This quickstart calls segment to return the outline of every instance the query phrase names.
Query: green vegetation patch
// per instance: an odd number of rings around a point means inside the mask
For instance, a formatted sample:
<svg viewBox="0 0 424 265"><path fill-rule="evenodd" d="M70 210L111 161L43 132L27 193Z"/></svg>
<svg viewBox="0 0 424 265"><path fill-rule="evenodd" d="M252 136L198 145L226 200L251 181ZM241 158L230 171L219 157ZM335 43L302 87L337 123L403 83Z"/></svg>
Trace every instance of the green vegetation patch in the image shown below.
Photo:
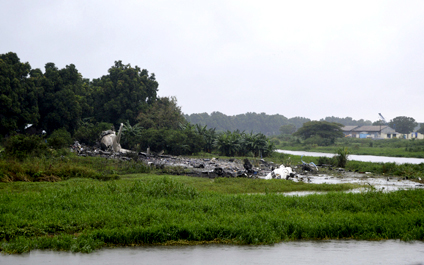
<svg viewBox="0 0 424 265"><path fill-rule="evenodd" d="M285 196L270 192L257 196L246 194L226 194L222 187L221 192L204 191L210 188L204 184L197 184L188 177L158 176L149 175L141 176L130 175L116 181L101 182L96 180L76 178L66 181L51 183L0 183L0 241L2 251L8 253L20 253L36 249L47 249L89 252L104 246L121 245L165 244L172 242L221 242L241 244L270 244L286 240L311 239L336 239L347 238L372 240L387 239L424 240L424 190L399 191L390 193L366 192L357 194L331 192L327 194L298 197ZM234 179L204 180L212 185L244 186ZM245 182L245 191L253 190ZM263 180L272 186L277 184Z"/></svg>
<svg viewBox="0 0 424 265"><path fill-rule="evenodd" d="M70 154L65 151L65 156L55 157L39 157L27 158L21 161L14 159L0 159L0 182L27 181L57 181L72 178L89 178L103 180L109 180L119 178L118 174L141 173L150 172L150 168L143 163L132 161L123 161L116 159L109 159L98 157L79 157L74 154ZM58 153L54 149L53 152Z"/></svg>
<svg viewBox="0 0 424 265"><path fill-rule="evenodd" d="M282 149L296 151L309 151L313 152L336 153L336 150L342 147L348 147L350 154L361 155L373 155L378 156L401 157L405 157L424 158L424 140L416 139L383 139L379 140L354 138L337 138L333 144L327 145L320 144L319 142L303 141L296 137L290 136L286 136L285 138L278 140L279 144L275 147Z"/></svg>

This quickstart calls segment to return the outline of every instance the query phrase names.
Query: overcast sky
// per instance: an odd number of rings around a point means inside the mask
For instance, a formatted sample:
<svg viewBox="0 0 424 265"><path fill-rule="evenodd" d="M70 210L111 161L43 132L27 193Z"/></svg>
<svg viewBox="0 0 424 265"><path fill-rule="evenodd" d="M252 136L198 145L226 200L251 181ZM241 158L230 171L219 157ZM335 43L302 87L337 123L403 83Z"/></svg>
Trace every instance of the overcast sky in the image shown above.
<svg viewBox="0 0 424 265"><path fill-rule="evenodd" d="M40 1L0 0L0 53L15 52L23 62L29 62L33 68L44 68L45 63L54 62L59 69L73 63L84 78L100 78L117 60L145 69L155 74L159 85L159 96L175 96L185 114L219 111L228 115L252 112L283 115L288 118L300 116L316 120L327 116L348 117L377 121L381 112L387 121L398 116L414 117L419 123L424 121L424 1L339 1L246 1L219 0L209 1L159 1L63 0Z"/></svg>

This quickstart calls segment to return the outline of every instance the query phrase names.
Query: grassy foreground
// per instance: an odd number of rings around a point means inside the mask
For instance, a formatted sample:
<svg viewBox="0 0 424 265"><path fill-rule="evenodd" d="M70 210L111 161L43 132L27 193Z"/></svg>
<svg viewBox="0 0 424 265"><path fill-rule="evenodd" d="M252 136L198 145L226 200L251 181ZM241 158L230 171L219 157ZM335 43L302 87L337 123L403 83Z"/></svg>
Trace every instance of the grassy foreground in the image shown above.
<svg viewBox="0 0 424 265"><path fill-rule="evenodd" d="M99 180L75 178L65 181L51 183L43 182L28 182L0 183L0 250L6 253L20 253L36 249L46 249L88 252L106 246L118 245L224 243L247 244L270 244L286 240L309 239L336 239L347 238L372 240L387 239L424 240L424 190L401 191L388 193L370 192L351 194L333 192L323 195L313 195L305 197L285 197L274 192L297 189L289 186L294 184L284 180L272 181L244 179L206 179L181 176L163 176L140 174L124 176L118 180L104 182ZM343 190L350 187L333 185L325 189ZM239 194L241 193L266 192L260 195Z"/></svg>

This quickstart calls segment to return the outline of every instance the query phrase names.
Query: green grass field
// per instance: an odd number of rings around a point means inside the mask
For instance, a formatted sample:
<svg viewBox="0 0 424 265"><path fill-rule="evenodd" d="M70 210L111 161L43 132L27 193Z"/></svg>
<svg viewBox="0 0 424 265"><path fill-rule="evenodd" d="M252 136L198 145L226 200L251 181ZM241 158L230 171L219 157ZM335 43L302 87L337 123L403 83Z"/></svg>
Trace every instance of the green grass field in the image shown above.
<svg viewBox="0 0 424 265"><path fill-rule="evenodd" d="M0 249L6 253L21 253L36 249L48 249L69 251L90 252L101 247L119 245L224 243L241 244L270 244L286 240L347 239L379 240L384 239L424 240L424 190L401 191L386 193L372 191L355 194L335 191L350 189L351 185L323 185L299 184L283 180L223 179L212 179L181 176L161 176L149 174L122 175L119 180L106 181L84 178L75 178L58 182L22 182L0 183ZM279 193L294 190L328 190L328 194L299 197L284 196Z"/></svg>

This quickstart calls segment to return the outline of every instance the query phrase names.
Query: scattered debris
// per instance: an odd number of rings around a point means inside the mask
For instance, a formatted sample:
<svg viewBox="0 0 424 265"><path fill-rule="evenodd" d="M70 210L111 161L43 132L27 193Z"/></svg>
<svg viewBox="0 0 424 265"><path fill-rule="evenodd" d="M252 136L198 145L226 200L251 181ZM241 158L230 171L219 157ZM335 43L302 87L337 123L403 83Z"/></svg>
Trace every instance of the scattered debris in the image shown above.
<svg viewBox="0 0 424 265"><path fill-rule="evenodd" d="M325 183L329 184L336 183L355 183L372 186L385 187L384 191L389 191L394 189L415 187L422 188L423 185L410 181L408 177L381 177L373 177L372 172L356 172L346 171L342 168L333 168L329 165L320 165L321 169L320 174L318 174L318 166L313 163L307 163L302 160L302 164L295 165L291 167L287 167L260 159L250 160L246 158L242 161L233 158L229 159L211 158L187 158L179 156L163 155L163 151L157 153L151 152L149 148L146 152L135 152L121 148L119 144L119 138L120 132L118 132L118 136L112 137L112 147L104 148L86 146L76 141L71 147L71 151L75 152L80 156L94 156L103 157L107 159L118 159L124 161L136 161L157 169L161 169L170 174L183 174L187 175L211 178L223 177L240 178L281 179L290 180L296 182L303 182L320 184ZM109 135L114 135L114 132L106 131L102 133L102 139ZM119 149L113 148L115 140L115 146ZM332 171L331 175L325 175Z"/></svg>
<svg viewBox="0 0 424 265"><path fill-rule="evenodd" d="M303 170L311 171L314 170L318 171L318 168L314 162L307 163L302 160L303 156L302 154L301 158Z"/></svg>
<svg viewBox="0 0 424 265"><path fill-rule="evenodd" d="M266 176L265 179L284 179L289 180L287 179L292 178L296 175L293 172L291 167L286 167L283 165L282 164L279 168L275 169Z"/></svg>

